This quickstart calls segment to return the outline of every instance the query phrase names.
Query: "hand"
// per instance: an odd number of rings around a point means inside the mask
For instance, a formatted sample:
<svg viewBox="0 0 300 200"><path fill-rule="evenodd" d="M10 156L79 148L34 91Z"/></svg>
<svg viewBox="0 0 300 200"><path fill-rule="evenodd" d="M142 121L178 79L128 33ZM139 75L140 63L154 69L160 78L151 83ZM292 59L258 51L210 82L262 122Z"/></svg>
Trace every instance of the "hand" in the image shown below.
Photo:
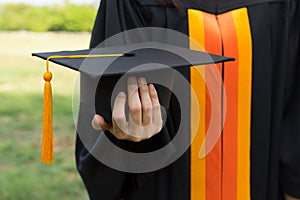
<svg viewBox="0 0 300 200"><path fill-rule="evenodd" d="M291 196L286 193L285 194L285 200L300 200L299 198L296 198Z"/></svg>
<svg viewBox="0 0 300 200"><path fill-rule="evenodd" d="M115 137L121 140L128 140L136 142L143 140L148 139L159 132L162 128L162 119L160 105L156 89L154 87L152 83L148 85L144 77L138 79L138 80L134 77L129 77L127 85L128 95L127 99L128 103L128 121L126 118L125 111L126 99L126 95L124 92L120 92L115 99L112 114L112 124L106 123L102 116L98 115L95 115L92 121L92 125L94 129L99 130L107 130L111 132Z"/></svg>

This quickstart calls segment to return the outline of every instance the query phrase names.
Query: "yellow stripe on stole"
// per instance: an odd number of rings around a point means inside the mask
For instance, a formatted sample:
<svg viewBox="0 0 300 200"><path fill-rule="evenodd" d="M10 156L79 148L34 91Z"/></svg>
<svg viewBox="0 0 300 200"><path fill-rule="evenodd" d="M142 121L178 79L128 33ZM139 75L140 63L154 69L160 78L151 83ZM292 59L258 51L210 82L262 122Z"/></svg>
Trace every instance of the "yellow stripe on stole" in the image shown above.
<svg viewBox="0 0 300 200"><path fill-rule="evenodd" d="M192 89L195 91L196 97L191 95L191 131L196 131L196 135L192 144L191 145L191 190L191 200L202 200L206 199L206 165L205 158L201 159L198 156L202 143L205 137L206 128L205 123L206 94L206 90L204 78L205 68L200 66L193 66L190 71L190 81ZM189 35L191 39L190 44L190 48L196 50L203 50L197 45L201 45L205 49L204 20L203 14L201 11L193 10L188 10L189 31ZM200 112L200 122L192 120L196 119ZM201 74L198 74L200 70ZM196 106L197 103L200 106ZM202 78L201 73L203 76Z"/></svg>
<svg viewBox="0 0 300 200"><path fill-rule="evenodd" d="M237 142L238 146L237 165L237 200L241 199L246 200L250 199L250 143L251 109L251 98L252 76L252 47L251 34L249 22L247 8L242 8L237 10L232 11L233 20L236 28L236 32L238 43L238 64L239 68L238 75L238 135Z"/></svg>

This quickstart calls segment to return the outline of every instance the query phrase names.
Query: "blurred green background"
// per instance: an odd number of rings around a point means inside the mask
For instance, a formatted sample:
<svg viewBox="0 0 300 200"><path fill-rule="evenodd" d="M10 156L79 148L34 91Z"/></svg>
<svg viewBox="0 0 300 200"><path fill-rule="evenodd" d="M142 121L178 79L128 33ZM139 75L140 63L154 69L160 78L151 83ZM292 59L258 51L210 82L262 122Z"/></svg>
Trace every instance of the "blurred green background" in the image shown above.
<svg viewBox="0 0 300 200"><path fill-rule="evenodd" d="M72 32L81 31L91 31L96 12L96 9L93 7L85 5L76 5L69 3L63 5L45 6L35 6L23 4L5 4L1 6L0 13L0 30L6 30L13 31L17 30L38 31L40 32L45 31L74 31Z"/></svg>
<svg viewBox="0 0 300 200"><path fill-rule="evenodd" d="M31 56L32 52L71 50L87 48L89 43L90 33L96 13L96 8L82 5L65 4L61 6L37 7L21 4L12 4L8 5L0 5L0 200L55 200L59 199L68 200L83 200L88 199L87 193L76 169L74 154L75 140L75 131L72 113L72 98L74 86L79 74L51 63L50 68L54 75L52 82L53 87L55 156L55 165L41 165L40 160L41 136L41 127L43 104L43 81L42 76L45 69L45 62Z"/></svg>

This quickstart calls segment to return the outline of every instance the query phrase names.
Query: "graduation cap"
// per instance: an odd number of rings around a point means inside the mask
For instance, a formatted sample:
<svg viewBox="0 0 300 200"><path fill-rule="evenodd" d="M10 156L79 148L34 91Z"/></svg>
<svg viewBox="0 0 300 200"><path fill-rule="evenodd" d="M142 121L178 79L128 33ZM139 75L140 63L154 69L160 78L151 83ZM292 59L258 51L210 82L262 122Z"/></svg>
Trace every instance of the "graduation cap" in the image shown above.
<svg viewBox="0 0 300 200"><path fill-rule="evenodd" d="M111 92L114 88L114 83L124 74L130 74L136 76L141 76L145 77L147 81L151 83L151 77L156 76L153 72L160 73L166 70L166 66L176 70L195 65L201 65L229 61L233 61L233 58L225 57L206 53L168 44L153 42L147 42L120 46L102 47L90 49L73 51L48 52L44 53L33 53L32 55L46 60L46 71L43 77L45 81L44 90L44 107L43 128L42 151L41 159L43 163L54 163L53 141L52 120L52 95L50 82L52 78L52 74L49 69L49 61L86 74L92 77L100 76L109 81L109 84L102 84L104 91L101 96L106 96L105 100L101 99L102 103L106 104L106 108L110 107ZM164 91L161 96L158 88L158 97L165 96L160 99L161 104L167 106L170 95L166 95ZM99 111L106 121L111 121L111 110L105 111ZM141 65L147 66L137 69L135 68ZM150 63L155 63L158 65L144 65Z"/></svg>

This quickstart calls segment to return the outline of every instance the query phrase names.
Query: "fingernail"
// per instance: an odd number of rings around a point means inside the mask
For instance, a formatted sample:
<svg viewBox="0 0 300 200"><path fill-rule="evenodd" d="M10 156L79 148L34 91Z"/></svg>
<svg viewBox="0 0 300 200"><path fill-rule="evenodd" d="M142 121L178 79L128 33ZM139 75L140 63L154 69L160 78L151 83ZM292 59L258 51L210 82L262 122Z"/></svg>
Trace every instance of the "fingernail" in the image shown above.
<svg viewBox="0 0 300 200"><path fill-rule="evenodd" d="M96 130L101 130L101 128L99 124L98 116L96 115L95 115L92 121L92 127Z"/></svg>
<svg viewBox="0 0 300 200"><path fill-rule="evenodd" d="M125 98L126 96L126 94L122 91L120 92L119 92L118 96L122 98Z"/></svg>
<svg viewBox="0 0 300 200"><path fill-rule="evenodd" d="M136 84L136 77L131 76L131 77L128 78L128 82L131 84Z"/></svg>
<svg viewBox="0 0 300 200"><path fill-rule="evenodd" d="M147 80L143 77L140 77L138 80L139 85L142 86L147 84L146 81Z"/></svg>
<svg viewBox="0 0 300 200"><path fill-rule="evenodd" d="M151 90L155 90L155 88L153 84L149 84L150 91Z"/></svg>

